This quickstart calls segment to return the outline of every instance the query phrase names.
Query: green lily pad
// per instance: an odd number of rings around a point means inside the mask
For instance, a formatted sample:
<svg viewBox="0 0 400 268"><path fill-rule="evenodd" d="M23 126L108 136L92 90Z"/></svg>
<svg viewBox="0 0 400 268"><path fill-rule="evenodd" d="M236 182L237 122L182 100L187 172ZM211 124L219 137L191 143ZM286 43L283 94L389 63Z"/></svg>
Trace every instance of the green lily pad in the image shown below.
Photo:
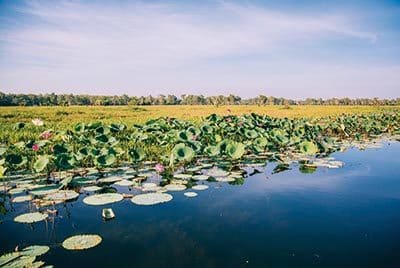
<svg viewBox="0 0 400 268"><path fill-rule="evenodd" d="M35 245L24 248L21 252L21 255L28 256L39 256L44 254L48 252L50 249L48 246L44 246Z"/></svg>
<svg viewBox="0 0 400 268"><path fill-rule="evenodd" d="M132 197L131 201L136 204L139 205L154 205L171 201L173 199L172 195L164 193L148 193L144 194L140 194L133 197Z"/></svg>
<svg viewBox="0 0 400 268"><path fill-rule="evenodd" d="M120 194L116 193L105 193L103 194L97 194L86 197L83 200L84 203L90 205L103 205L118 202L122 200L123 198L124 197Z"/></svg>
<svg viewBox="0 0 400 268"><path fill-rule="evenodd" d="M41 221L45 220L48 216L49 215L38 212L34 212L32 213L26 213L18 216L14 218L14 221L20 223L32 223Z"/></svg>
<svg viewBox="0 0 400 268"><path fill-rule="evenodd" d="M70 237L63 241L62 245L65 249L70 250L82 250L92 248L100 244L102 240L102 238L98 235L89 234L86 234L82 235L78 235Z"/></svg>

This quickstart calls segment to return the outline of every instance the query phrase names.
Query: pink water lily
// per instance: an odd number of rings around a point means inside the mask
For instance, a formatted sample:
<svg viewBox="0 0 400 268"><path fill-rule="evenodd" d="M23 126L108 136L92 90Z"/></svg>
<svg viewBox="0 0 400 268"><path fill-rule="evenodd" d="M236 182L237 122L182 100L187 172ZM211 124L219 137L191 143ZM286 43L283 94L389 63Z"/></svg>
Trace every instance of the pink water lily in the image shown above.
<svg viewBox="0 0 400 268"><path fill-rule="evenodd" d="M39 151L40 147L38 144L34 144L32 147L32 150L36 152Z"/></svg>
<svg viewBox="0 0 400 268"><path fill-rule="evenodd" d="M47 139L51 138L52 134L50 131L45 131L40 134L40 138L44 139L48 140Z"/></svg>
<svg viewBox="0 0 400 268"><path fill-rule="evenodd" d="M155 169L157 173L161 173L165 171L165 167L161 164L159 163L155 165Z"/></svg>

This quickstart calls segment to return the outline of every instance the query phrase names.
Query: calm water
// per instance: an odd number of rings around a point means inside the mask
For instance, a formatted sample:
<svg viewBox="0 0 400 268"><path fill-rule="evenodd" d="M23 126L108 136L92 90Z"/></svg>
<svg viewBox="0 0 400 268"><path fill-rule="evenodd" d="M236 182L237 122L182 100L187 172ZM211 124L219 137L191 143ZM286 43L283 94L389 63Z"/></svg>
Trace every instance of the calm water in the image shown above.
<svg viewBox="0 0 400 268"><path fill-rule="evenodd" d="M39 222L32 226L14 223L12 219L17 215L27 211L26 203L15 205L10 212L0 217L3 222L0 226L0 252L11 251L17 244L21 247L34 244L51 245L51 251L41 258L48 264L53 264L57 267L248 267L400 267L400 143L385 144L383 149L354 150L333 154L337 159L346 162L346 167L339 169L318 169L314 174L301 174L295 166L287 172L270 175L273 165L269 164L264 173L255 175L246 179L244 185L234 186L224 183L211 183L208 190L198 192L198 197L189 199L180 192L173 193L174 199L168 203L151 207L135 205L128 200L111 205L116 215L116 219L104 222L101 216L101 207L87 206L81 202L83 195L75 202L59 206L59 216L54 223ZM84 251L74 252L65 250L59 245L66 237L83 233L94 233L103 236L103 242L97 247Z"/></svg>

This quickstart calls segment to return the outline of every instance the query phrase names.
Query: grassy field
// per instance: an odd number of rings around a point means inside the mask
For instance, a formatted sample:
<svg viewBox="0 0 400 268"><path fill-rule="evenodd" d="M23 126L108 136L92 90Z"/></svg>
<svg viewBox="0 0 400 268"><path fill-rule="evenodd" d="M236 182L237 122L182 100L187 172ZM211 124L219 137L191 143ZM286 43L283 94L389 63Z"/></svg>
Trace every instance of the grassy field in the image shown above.
<svg viewBox="0 0 400 268"><path fill-rule="evenodd" d="M248 106L244 105L240 106L210 106L201 105L197 106L81 106L59 107L0 107L0 124L6 124L18 122L29 122L34 118L40 118L45 121L48 125L62 127L69 126L79 122L89 122L94 121L113 122L120 121L127 124L142 123L150 119L167 116L174 117L185 120L198 121L202 118L214 113L222 115L238 115L250 113L266 114L275 117L286 117L290 118L299 117L322 117L334 115L354 113L368 113L384 111L400 111L400 106L291 106L287 107L281 106Z"/></svg>
<svg viewBox="0 0 400 268"><path fill-rule="evenodd" d="M136 123L143 123L151 119L168 116L196 122L213 113L221 115L239 115L251 113L266 114L275 117L286 117L290 118L301 117L306 117L310 118L332 116L343 114L362 113L369 113L387 111L396 111L400 112L400 106L291 106L287 107L281 106L248 106L244 105L238 106L208 106L201 105L197 106L76 106L62 107L58 106L54 107L0 107L0 142L10 142L28 138L35 139L40 131L50 128L54 130L63 130L79 122L87 122L100 121L108 123L113 122L122 122L128 125ZM13 130L13 125L17 122L23 122L30 123L33 118L40 118L45 122L45 126L40 128L28 127L17 133Z"/></svg>

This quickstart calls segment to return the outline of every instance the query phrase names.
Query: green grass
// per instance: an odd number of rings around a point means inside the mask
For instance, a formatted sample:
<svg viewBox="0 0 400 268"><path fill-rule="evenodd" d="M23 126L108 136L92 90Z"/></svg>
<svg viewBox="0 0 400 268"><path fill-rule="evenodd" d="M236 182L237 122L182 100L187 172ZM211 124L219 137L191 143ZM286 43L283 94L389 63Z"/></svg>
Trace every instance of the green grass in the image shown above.
<svg viewBox="0 0 400 268"><path fill-rule="evenodd" d="M37 118L44 120L46 127L55 130L64 130L79 122L86 122L101 121L105 123L117 122L121 122L128 125L144 123L150 119L154 119L160 117L174 117L179 119L197 122L202 118L214 113L221 115L239 115L251 113L266 114L275 117L286 117L291 118L306 117L310 118L332 116L340 115L344 113L349 114L370 113L386 111L400 111L400 106L287 106L259 106L253 105L219 106L196 105L190 106L179 105L175 106L77 106L63 107L59 106L47 107L0 107L0 142L11 142L23 139L32 138L36 138L38 134L38 128L28 127L23 131L14 132L12 126L17 122L23 122L30 123L32 119Z"/></svg>

